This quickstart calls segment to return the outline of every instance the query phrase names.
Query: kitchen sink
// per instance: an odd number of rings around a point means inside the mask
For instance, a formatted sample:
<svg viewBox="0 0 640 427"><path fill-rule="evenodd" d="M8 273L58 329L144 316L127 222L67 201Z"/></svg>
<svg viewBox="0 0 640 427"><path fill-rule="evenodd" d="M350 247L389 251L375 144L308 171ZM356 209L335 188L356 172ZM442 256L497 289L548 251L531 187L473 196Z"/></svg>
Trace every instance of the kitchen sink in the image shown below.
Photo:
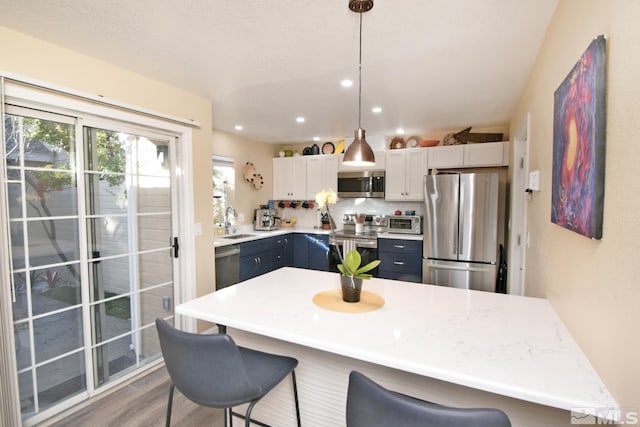
<svg viewBox="0 0 640 427"><path fill-rule="evenodd" d="M227 235L223 236L223 238L228 239L238 239L255 236L252 234L236 234L234 235Z"/></svg>

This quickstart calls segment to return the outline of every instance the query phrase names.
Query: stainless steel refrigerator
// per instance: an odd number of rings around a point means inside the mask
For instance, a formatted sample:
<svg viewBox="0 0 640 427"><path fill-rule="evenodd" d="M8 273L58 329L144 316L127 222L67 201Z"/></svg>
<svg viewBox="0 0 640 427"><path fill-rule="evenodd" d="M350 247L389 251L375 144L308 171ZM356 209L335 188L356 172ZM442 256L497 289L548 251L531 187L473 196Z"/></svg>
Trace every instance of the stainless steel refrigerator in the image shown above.
<svg viewBox="0 0 640 427"><path fill-rule="evenodd" d="M498 215L499 178L497 173L441 173L434 175L425 175L424 186L426 210L426 222L423 247L423 283L495 292L498 244L497 239Z"/></svg>

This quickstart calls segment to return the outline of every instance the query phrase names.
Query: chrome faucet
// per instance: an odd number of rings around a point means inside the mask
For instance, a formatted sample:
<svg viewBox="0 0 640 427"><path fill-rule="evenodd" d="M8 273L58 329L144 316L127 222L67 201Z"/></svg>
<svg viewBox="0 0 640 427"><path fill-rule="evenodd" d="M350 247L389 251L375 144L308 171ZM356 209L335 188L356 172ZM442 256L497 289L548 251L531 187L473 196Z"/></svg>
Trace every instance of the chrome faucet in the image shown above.
<svg viewBox="0 0 640 427"><path fill-rule="evenodd" d="M234 218L237 217L237 213L234 207L232 206L228 206L225 211L224 220L224 234L229 236L230 232L231 222L230 223L229 211L231 210L232 214Z"/></svg>

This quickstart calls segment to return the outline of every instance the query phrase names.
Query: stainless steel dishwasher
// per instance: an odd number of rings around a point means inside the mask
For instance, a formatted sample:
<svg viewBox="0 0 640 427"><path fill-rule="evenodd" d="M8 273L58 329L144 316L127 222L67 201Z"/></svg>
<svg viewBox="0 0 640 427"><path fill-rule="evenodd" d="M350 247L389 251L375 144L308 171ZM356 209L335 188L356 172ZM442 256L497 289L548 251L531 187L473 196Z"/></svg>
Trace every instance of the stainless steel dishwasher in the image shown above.
<svg viewBox="0 0 640 427"><path fill-rule="evenodd" d="M239 271L240 249L238 245L227 245L215 248L215 259L216 281L216 291L239 282Z"/></svg>

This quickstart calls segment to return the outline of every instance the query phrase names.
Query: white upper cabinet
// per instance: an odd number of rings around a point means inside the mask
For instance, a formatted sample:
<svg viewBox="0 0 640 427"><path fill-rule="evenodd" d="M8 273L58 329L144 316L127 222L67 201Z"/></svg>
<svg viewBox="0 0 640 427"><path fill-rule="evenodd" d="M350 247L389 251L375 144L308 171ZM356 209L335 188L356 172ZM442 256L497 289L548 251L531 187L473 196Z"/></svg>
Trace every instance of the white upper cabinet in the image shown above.
<svg viewBox="0 0 640 427"><path fill-rule="evenodd" d="M320 155L273 158L273 200L313 200L316 193L323 189L332 189L337 192L337 175L339 171L378 170L385 170L385 199L391 201L423 201L422 181L430 168L453 168L507 166L509 157L509 142L480 143L473 144L375 151L376 165L365 167L342 166L343 155Z"/></svg>
<svg viewBox="0 0 640 427"><path fill-rule="evenodd" d="M454 145L452 146L441 146L429 148L428 168L447 168L463 166L464 156L463 145Z"/></svg>
<svg viewBox="0 0 640 427"><path fill-rule="evenodd" d="M509 153L509 146L508 142L495 142L491 143L484 143L468 144L464 146L464 165L469 167L476 166L504 166L508 165Z"/></svg>
<svg viewBox="0 0 640 427"><path fill-rule="evenodd" d="M306 162L304 157L300 156L295 157L273 158L273 174L274 178L273 193L274 200L305 200L307 195L306 192Z"/></svg>
<svg viewBox="0 0 640 427"><path fill-rule="evenodd" d="M317 193L324 189L331 189L337 192L337 177L340 160L340 156L336 155L316 155L306 157L306 199L310 200L314 200Z"/></svg>
<svg viewBox="0 0 640 427"><path fill-rule="evenodd" d="M422 148L408 149L390 150L386 152L385 194L385 200L396 201L420 201L424 199L422 188L422 182L423 176L428 172L428 159L430 154L429 150Z"/></svg>
<svg viewBox="0 0 640 427"><path fill-rule="evenodd" d="M508 166L509 152L509 144L507 140L503 142L495 142L445 146L433 147L429 148L428 168L448 168L471 167Z"/></svg>

